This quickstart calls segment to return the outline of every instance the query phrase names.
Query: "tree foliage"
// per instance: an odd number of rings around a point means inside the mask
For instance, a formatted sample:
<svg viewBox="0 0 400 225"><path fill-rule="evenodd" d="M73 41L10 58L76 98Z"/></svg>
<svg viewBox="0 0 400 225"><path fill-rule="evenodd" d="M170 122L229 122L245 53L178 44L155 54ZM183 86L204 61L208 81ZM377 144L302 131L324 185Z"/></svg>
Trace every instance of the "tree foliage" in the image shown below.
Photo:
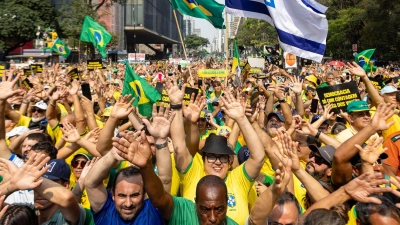
<svg viewBox="0 0 400 225"><path fill-rule="evenodd" d="M206 38L200 37L194 34L192 35L190 35L186 36L184 43L185 43L187 49L194 50L198 48L198 47L205 46L209 44L209 40Z"/></svg>
<svg viewBox="0 0 400 225"><path fill-rule="evenodd" d="M278 37L275 28L265 21L256 19L248 18L240 27L238 33L236 37L238 45L250 46L254 46L257 48L261 48L265 45L273 45L278 43Z"/></svg>
<svg viewBox="0 0 400 225"><path fill-rule="evenodd" d="M36 38L36 34L38 26L42 28L49 27L54 24L55 14L54 8L49 1L33 0L0 0L0 41L0 49L2 49L6 55L13 50Z"/></svg>

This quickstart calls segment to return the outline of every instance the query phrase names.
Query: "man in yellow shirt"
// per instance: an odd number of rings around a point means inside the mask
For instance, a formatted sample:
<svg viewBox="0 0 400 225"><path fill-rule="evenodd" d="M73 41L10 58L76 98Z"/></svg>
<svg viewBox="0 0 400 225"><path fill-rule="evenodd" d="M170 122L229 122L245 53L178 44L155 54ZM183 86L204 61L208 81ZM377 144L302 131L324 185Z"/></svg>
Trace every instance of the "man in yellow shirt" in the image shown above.
<svg viewBox="0 0 400 225"><path fill-rule="evenodd" d="M176 166L180 174L182 185L181 194L185 198L195 202L195 197L196 185L201 178L207 175L215 175L223 179L227 185L228 195L228 206L227 215L239 224L243 224L249 214L248 205L248 194L251 190L254 179L258 176L264 160L264 152L262 144L255 131L251 126L250 122L246 119L244 111L240 103L229 93L225 93L225 96L221 96L220 99L224 104L224 112L237 123L243 134L247 144L248 148L251 153L249 159L243 164L231 171L230 168L234 158L230 156L235 153L227 146L227 141L225 137L214 135L209 136L202 150L204 154L202 157L197 155L194 157L190 154L185 142L185 137L182 108L184 92L184 85L181 91L178 86L167 82L166 89L171 101L171 108L176 114L171 126L171 136L175 150L175 154ZM202 107L192 107L188 106L185 113L191 114L189 118L198 118L200 114Z"/></svg>

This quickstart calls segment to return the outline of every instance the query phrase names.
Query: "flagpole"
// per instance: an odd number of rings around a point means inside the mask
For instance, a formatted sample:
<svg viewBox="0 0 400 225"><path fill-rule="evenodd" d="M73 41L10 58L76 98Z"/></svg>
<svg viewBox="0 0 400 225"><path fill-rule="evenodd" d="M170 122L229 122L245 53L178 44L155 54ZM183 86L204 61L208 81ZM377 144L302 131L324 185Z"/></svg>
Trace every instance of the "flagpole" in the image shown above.
<svg viewBox="0 0 400 225"><path fill-rule="evenodd" d="M225 33L225 46L226 62L225 69L228 70L228 54L229 56L228 40L229 40L228 35L229 34L228 31L229 27L228 16L225 10L225 19L226 23L225 21L226 26ZM225 79L224 84L225 82L225 86L227 86L227 81L228 73L226 73Z"/></svg>
<svg viewBox="0 0 400 225"><path fill-rule="evenodd" d="M81 61L81 57L80 59L81 55L80 52L81 54L80 41L79 39L79 47L78 51L79 49L78 54L78 59L80 61L78 61L80 65Z"/></svg>
<svg viewBox="0 0 400 225"><path fill-rule="evenodd" d="M182 36L179 24L177 18L176 14L176 10L173 10L174 17L176 22L177 27L179 36L180 36L181 45L182 45L186 61L188 61L187 55L186 52L185 45L184 45ZM188 68L191 79L192 77L191 71L190 69L190 65Z"/></svg>

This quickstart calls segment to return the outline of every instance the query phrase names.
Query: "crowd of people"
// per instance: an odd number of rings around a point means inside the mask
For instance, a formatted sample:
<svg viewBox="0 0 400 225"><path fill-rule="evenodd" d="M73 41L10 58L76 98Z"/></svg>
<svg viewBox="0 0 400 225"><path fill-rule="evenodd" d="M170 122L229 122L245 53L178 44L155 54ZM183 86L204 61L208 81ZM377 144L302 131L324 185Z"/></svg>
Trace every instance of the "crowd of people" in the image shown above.
<svg viewBox="0 0 400 225"><path fill-rule="evenodd" d="M229 74L225 77L201 77L197 75L200 69L230 69L231 63L208 59L191 62L186 68L166 62L153 62L148 65L140 64L117 63L106 65L101 69L88 70L87 64L43 66L43 72L24 77L24 71L11 64L9 70L4 71L0 85L0 182L1 201L0 225L35 224L55 225L74 224L84 225L157 224L206 224L331 225L360 225L400 224L400 123L398 79L400 72L393 64L373 71L366 71L354 62L339 67L322 64L311 64L296 71L283 69L266 61L265 68L256 73ZM125 72L127 66L132 66L136 74L152 86L162 83L169 98L168 104L154 103L151 117L141 115L133 104L134 98L143 99L145 94L123 95ZM318 89L347 83L356 81L361 99L350 101L345 110L337 110L333 104L322 104L317 93ZM198 89L198 94L192 94L188 105L184 102L185 88ZM379 90L370 79L381 77L385 86ZM81 90L82 84L90 84L90 98ZM79 71L79 77L71 77L72 70Z"/></svg>

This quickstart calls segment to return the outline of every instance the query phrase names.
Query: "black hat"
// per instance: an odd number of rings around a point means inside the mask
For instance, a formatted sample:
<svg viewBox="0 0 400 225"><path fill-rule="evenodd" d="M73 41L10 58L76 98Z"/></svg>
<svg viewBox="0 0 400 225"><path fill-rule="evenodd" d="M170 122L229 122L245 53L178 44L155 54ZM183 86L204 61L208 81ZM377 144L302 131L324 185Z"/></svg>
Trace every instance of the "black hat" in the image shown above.
<svg viewBox="0 0 400 225"><path fill-rule="evenodd" d="M206 139L204 147L202 148L202 152L205 153L220 154L235 155L235 154L228 146L227 138L226 137L213 134L212 134Z"/></svg>
<svg viewBox="0 0 400 225"><path fill-rule="evenodd" d="M314 152L319 152L323 159L325 160L332 165L333 157L336 150L337 149L330 145L324 146L319 148L313 145L309 145L310 150L312 150Z"/></svg>

